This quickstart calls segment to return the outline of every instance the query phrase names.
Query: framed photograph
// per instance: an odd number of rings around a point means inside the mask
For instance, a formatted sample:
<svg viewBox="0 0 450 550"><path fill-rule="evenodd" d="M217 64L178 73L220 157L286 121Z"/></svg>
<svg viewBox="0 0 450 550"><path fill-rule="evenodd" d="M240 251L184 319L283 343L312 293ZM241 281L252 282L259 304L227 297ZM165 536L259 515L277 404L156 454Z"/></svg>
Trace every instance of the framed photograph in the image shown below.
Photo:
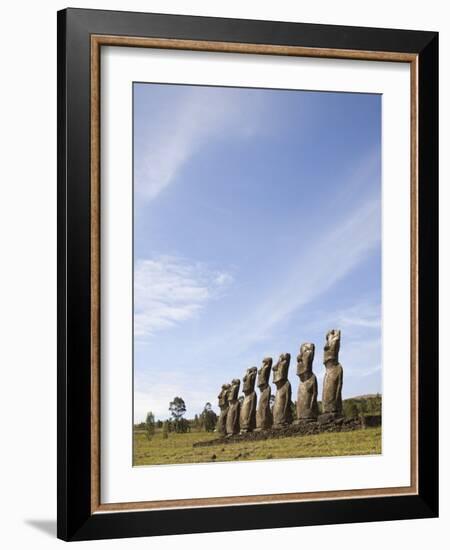
<svg viewBox="0 0 450 550"><path fill-rule="evenodd" d="M438 34L431 32L73 9L58 12L58 342L58 537L77 540L433 517L438 515Z"/></svg>

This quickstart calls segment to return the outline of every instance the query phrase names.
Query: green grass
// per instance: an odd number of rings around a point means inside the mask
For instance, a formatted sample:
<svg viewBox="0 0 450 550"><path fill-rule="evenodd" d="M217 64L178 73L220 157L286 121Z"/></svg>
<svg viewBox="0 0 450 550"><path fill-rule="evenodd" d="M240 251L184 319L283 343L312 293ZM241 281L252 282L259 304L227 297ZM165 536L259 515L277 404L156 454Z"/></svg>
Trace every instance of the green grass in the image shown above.
<svg viewBox="0 0 450 550"><path fill-rule="evenodd" d="M144 465L219 462L238 460L249 460L295 458L381 454L381 427L339 433L324 433L315 435L303 436L230 444L222 444L206 447L193 447L194 442L218 438L216 433L194 432L184 434L170 433L167 439L163 439L161 431L157 431L150 441L143 431L134 431L134 466Z"/></svg>

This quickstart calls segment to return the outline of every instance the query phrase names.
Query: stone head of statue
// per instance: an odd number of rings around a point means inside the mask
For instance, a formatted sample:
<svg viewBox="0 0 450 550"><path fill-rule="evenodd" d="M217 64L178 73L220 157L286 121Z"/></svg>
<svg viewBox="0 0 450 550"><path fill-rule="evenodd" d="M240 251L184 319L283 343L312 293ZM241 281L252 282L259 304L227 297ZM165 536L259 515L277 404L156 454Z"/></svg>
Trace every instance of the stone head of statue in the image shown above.
<svg viewBox="0 0 450 550"><path fill-rule="evenodd" d="M272 370L273 372L273 382L277 385L282 383L286 381L288 377L288 371L290 363L290 353L284 353L280 355L280 356L278 361Z"/></svg>
<svg viewBox="0 0 450 550"><path fill-rule="evenodd" d="M233 379L231 382L230 387L228 391L228 402L237 401L239 396L240 383L240 379Z"/></svg>
<svg viewBox="0 0 450 550"><path fill-rule="evenodd" d="M230 388L230 384L223 384L221 388L221 390L218 396L218 403L219 407L225 407L228 403L228 393Z"/></svg>
<svg viewBox="0 0 450 550"><path fill-rule="evenodd" d="M262 365L258 372L258 377L257 382L258 388L263 389L267 387L269 383L271 368L272 370L272 358L267 357L262 360Z"/></svg>
<svg viewBox="0 0 450 550"><path fill-rule="evenodd" d="M340 348L341 331L337 329L331 329L326 335L326 341L324 349L324 363L325 365L329 364L330 365L338 363L338 356Z"/></svg>
<svg viewBox="0 0 450 550"><path fill-rule="evenodd" d="M255 367L250 367L252 368L248 368L242 380L243 384L243 391L245 395L251 394L254 390L257 373L257 368Z"/></svg>
<svg viewBox="0 0 450 550"><path fill-rule="evenodd" d="M315 345L312 343L303 343L300 348L300 352L297 358L297 374L300 378L302 382L307 379L311 376L312 372L312 367L314 358L315 350Z"/></svg>

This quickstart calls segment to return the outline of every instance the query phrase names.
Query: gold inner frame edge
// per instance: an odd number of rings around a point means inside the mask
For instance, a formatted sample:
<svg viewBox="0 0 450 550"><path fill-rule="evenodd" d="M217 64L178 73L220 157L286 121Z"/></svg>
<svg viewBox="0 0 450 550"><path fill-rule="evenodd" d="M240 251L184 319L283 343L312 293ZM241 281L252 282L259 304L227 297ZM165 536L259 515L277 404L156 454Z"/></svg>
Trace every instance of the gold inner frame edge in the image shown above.
<svg viewBox="0 0 450 550"><path fill-rule="evenodd" d="M91 205L90 209L91 249L91 393L91 513L99 513L138 510L150 510L292 502L354 498L397 496L418 494L418 278L418 55L409 53L373 51L243 43L153 38L107 35L91 35L90 76L90 191ZM411 293L411 413L411 485L406 487L373 488L348 490L274 494L133 502L101 504L100 495L100 318L100 244L101 186L100 163L100 89L101 85L100 58L101 46L135 47L231 53L383 61L410 63L410 131L411 167L410 208L411 238L410 242L411 262L410 271Z"/></svg>

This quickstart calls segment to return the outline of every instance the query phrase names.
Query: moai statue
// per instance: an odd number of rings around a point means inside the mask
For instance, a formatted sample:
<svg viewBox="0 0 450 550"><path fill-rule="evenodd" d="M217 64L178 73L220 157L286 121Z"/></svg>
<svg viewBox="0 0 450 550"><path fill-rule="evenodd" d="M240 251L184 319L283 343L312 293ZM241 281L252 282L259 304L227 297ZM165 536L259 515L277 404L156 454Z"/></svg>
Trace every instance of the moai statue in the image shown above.
<svg viewBox="0 0 450 550"><path fill-rule="evenodd" d="M300 380L297 396L297 418L296 423L316 420L318 416L318 410L317 397L318 391L317 380L312 370L315 351L315 347L313 343L303 343L300 348L300 352L297 358L297 376L299 376Z"/></svg>
<svg viewBox="0 0 450 550"><path fill-rule="evenodd" d="M246 373L242 379L243 385L243 391L245 396L240 408L240 433L245 433L253 431L256 426L256 416L257 398L255 390L255 384L257 372L257 367L252 367L247 369Z"/></svg>
<svg viewBox="0 0 450 550"><path fill-rule="evenodd" d="M340 330L333 329L328 332L326 336L326 343L324 349L324 364L326 369L323 384L322 407L323 415L329 418L342 416L342 396L343 374L343 369L338 360L341 334Z"/></svg>
<svg viewBox="0 0 450 550"><path fill-rule="evenodd" d="M222 435L226 435L226 423L227 415L229 407L228 398L228 393L230 388L230 384L223 384L220 392L218 396L218 404L220 411L220 413L215 431Z"/></svg>
<svg viewBox="0 0 450 550"><path fill-rule="evenodd" d="M292 393L291 386L288 380L288 372L290 361L290 353L283 353L276 364L273 368L273 382L276 386L277 390L273 407L273 428L278 429L283 428L292 423L291 399Z"/></svg>
<svg viewBox="0 0 450 550"><path fill-rule="evenodd" d="M267 357L263 359L262 365L258 372L257 385L260 391L260 396L256 416L256 430L258 431L270 429L273 423L273 418L270 406L271 388L269 384L270 374L272 367L272 358Z"/></svg>
<svg viewBox="0 0 450 550"><path fill-rule="evenodd" d="M226 421L226 430L227 436L230 436L239 433L239 426L240 406L239 397L240 379L233 379L231 383L230 388L228 391L228 400L229 406Z"/></svg>

